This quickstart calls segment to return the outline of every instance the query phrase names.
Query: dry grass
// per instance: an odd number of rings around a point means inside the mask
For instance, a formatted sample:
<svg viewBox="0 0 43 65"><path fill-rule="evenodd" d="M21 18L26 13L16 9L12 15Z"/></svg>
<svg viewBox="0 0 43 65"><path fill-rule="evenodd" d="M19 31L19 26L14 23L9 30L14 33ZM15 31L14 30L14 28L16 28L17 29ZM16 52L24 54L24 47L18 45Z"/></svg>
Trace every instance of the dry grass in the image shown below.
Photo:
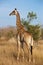
<svg viewBox="0 0 43 65"><path fill-rule="evenodd" d="M28 59L28 53L26 46L25 44L25 58L23 63L22 59L22 55L20 55L20 60L18 61L16 60L17 56L17 44L15 43L11 43L7 41L4 41L0 42L0 65L33 65L33 63L29 64L28 60L26 62L26 59ZM33 53L34 51L35 64L36 65L43 65L43 44L39 44L42 42L39 42L38 46L34 48Z"/></svg>

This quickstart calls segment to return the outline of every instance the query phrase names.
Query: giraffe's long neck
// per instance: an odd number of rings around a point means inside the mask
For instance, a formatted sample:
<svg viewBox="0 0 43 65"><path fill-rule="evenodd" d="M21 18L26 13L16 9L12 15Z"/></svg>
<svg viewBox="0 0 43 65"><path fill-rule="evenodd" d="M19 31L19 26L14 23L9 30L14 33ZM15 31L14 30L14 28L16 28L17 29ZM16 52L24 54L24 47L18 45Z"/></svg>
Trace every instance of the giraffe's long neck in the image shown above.
<svg viewBox="0 0 43 65"><path fill-rule="evenodd" d="M25 29L24 31L24 27L21 23L19 12L17 16L16 14L16 23L17 29L19 33L24 33Z"/></svg>
<svg viewBox="0 0 43 65"><path fill-rule="evenodd" d="M20 16L18 12L18 15L16 17L16 25L18 30L19 30L21 25Z"/></svg>

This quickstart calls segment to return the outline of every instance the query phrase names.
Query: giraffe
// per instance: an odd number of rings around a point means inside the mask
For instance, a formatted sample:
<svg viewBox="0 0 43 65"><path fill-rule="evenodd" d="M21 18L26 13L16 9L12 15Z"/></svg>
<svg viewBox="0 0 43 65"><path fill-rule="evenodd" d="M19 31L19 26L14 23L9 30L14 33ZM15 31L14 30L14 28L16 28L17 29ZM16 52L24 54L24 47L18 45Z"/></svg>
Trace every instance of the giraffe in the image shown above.
<svg viewBox="0 0 43 65"><path fill-rule="evenodd" d="M20 52L20 46L22 43L23 55L23 59L24 57L24 50L23 48L24 46L23 47L24 43L27 45L29 57L29 62L30 62L32 58L33 60L33 38L32 34L25 30L24 26L21 24L20 15L16 8L8 15L12 16L10 15L16 15L16 23L18 34L17 38L18 46L18 51L17 60L19 60Z"/></svg>

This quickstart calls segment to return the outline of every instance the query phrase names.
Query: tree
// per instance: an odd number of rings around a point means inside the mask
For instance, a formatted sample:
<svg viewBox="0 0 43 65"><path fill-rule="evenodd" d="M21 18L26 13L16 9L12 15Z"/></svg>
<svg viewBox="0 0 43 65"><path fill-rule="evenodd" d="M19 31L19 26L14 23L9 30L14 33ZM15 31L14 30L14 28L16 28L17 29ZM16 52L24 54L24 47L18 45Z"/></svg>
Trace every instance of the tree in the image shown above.
<svg viewBox="0 0 43 65"><path fill-rule="evenodd" d="M27 20L23 19L21 20L24 26L25 28L26 26L27 31L31 33L33 36L34 40L38 41L40 37L40 25L36 24L38 25L31 25L30 22L35 19L37 19L37 17L36 13L30 12L29 12L27 16Z"/></svg>

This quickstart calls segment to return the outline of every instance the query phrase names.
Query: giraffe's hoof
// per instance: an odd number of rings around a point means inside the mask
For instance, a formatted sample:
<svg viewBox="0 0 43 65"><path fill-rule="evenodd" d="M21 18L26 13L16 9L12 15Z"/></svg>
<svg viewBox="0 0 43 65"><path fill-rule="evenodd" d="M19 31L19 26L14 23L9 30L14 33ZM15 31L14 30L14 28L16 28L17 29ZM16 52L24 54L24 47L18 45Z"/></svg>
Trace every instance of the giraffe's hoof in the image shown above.
<svg viewBox="0 0 43 65"><path fill-rule="evenodd" d="M29 59L29 64L31 61L31 59Z"/></svg>
<svg viewBox="0 0 43 65"><path fill-rule="evenodd" d="M24 61L24 57L23 55L23 59Z"/></svg>
<svg viewBox="0 0 43 65"><path fill-rule="evenodd" d="M24 63L24 56L22 60Z"/></svg>
<svg viewBox="0 0 43 65"><path fill-rule="evenodd" d="M17 57L17 62L19 59L19 57Z"/></svg>
<svg viewBox="0 0 43 65"><path fill-rule="evenodd" d="M33 63L35 63L35 59L33 59Z"/></svg>

